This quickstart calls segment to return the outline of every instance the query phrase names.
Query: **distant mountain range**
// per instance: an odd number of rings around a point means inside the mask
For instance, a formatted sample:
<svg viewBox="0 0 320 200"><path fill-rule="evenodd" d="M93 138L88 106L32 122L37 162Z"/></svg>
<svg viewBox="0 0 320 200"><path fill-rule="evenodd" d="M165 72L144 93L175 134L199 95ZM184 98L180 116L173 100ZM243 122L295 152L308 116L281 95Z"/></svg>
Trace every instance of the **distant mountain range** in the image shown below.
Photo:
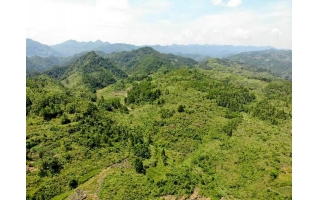
<svg viewBox="0 0 320 200"><path fill-rule="evenodd" d="M44 44L42 44L36 41L34 41L30 39L26 39L26 55L27 57L34 56L46 57L53 56L61 56L63 55L59 53L49 46Z"/></svg>
<svg viewBox="0 0 320 200"><path fill-rule="evenodd" d="M245 65L267 70L277 76L288 80L292 80L292 50L277 50L269 46L265 47L245 46L217 45L174 45L162 46L158 45L150 46L138 46L127 44L111 44L108 42L103 42L99 40L94 42L78 42L74 40L69 40L60 44L49 46L40 43L27 38L26 43L26 66L27 76L31 76L46 70L50 69L55 66L65 66L77 60L77 59L91 51L100 56L111 60L123 70L127 72L133 71L137 74L148 74L153 72L162 66L171 67L173 66L194 65L198 62L202 62L212 57L219 58L223 58L241 63Z"/></svg>
<svg viewBox="0 0 320 200"><path fill-rule="evenodd" d="M227 57L225 58L232 61L235 61L253 66L264 69L268 70L272 73L278 76L286 79L291 81L292 79L292 51L290 50L274 50L270 49L270 50L259 51L247 52L243 52L239 54Z"/></svg>
<svg viewBox="0 0 320 200"><path fill-rule="evenodd" d="M199 58L198 61L202 61L206 57L213 57L220 58L224 57L229 56L243 52L252 51L260 51L268 49L275 49L270 46L261 47L251 46L243 46L221 45L199 45L195 44L187 45L169 45L165 46L155 45L145 45L139 46L128 44L121 43L111 44L108 42L103 42L99 40L94 42L80 42L73 40L69 40L60 44L48 46L32 40L27 38L26 48L28 57L36 55L41 57L56 56L61 56L65 57L80 53L84 51L101 51L107 54L114 52L118 52L127 51L138 49L145 46L148 46L161 53L171 53L177 55L181 55L186 57L195 58Z"/></svg>

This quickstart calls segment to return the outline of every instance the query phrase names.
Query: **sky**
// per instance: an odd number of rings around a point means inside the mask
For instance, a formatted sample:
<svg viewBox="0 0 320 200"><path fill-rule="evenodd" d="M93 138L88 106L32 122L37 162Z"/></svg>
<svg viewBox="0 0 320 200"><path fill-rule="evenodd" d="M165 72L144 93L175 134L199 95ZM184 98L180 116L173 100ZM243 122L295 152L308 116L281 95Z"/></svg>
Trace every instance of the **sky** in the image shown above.
<svg viewBox="0 0 320 200"><path fill-rule="evenodd" d="M94 41L99 40L112 43L125 43L137 45L147 45L196 44L211 44L245 46L272 46L277 48L292 49L292 0L166 0L29 0L27 4L27 18L26 37L48 45L58 44L70 39L80 41Z"/></svg>

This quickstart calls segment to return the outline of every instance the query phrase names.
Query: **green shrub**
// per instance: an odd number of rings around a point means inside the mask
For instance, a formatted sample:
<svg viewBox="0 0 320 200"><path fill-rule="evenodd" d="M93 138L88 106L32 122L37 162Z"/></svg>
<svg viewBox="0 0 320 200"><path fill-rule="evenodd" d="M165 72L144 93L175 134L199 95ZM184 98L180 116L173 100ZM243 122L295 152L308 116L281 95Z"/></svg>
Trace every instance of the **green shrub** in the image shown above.
<svg viewBox="0 0 320 200"><path fill-rule="evenodd" d="M78 181L76 179L72 179L69 183L69 188L72 189L79 187L78 186Z"/></svg>
<svg viewBox="0 0 320 200"><path fill-rule="evenodd" d="M135 161L134 166L135 164L135 169L137 173L145 174L145 172L142 161L140 158L137 158Z"/></svg>
<svg viewBox="0 0 320 200"><path fill-rule="evenodd" d="M185 106L183 105L179 105L178 108L178 112L184 112Z"/></svg>

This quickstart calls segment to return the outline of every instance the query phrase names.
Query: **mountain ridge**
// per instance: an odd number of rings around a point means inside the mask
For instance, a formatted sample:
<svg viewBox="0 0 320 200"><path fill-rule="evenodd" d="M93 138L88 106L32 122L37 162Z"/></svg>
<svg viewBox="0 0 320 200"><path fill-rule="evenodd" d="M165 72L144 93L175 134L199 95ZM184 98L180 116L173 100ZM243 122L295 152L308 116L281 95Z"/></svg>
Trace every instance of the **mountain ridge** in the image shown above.
<svg viewBox="0 0 320 200"><path fill-rule="evenodd" d="M46 57L51 56L61 56L61 54L56 51L49 46L33 40L27 38L26 41L26 55L27 57L36 56Z"/></svg>
<svg viewBox="0 0 320 200"><path fill-rule="evenodd" d="M226 45L206 44L202 45L198 44L191 44L185 45L181 44L163 45L135 45L123 43L116 43L102 42L101 40L85 42L79 42L75 40L68 40L59 44L51 45L50 47L64 56L71 56L75 54L80 53L83 51L102 51L107 54L114 52L128 51L140 48L145 46L149 46L161 53L171 53L176 55L179 54L198 54L202 56L216 57L220 58L236 54L241 52L250 51L257 51L276 48L269 46L244 46Z"/></svg>
<svg viewBox="0 0 320 200"><path fill-rule="evenodd" d="M292 50L279 50L269 49L271 50L256 51L244 52L234 55L225 58L232 61L236 61L241 63L250 65L264 69L268 70L278 76L286 79L291 81L292 79Z"/></svg>

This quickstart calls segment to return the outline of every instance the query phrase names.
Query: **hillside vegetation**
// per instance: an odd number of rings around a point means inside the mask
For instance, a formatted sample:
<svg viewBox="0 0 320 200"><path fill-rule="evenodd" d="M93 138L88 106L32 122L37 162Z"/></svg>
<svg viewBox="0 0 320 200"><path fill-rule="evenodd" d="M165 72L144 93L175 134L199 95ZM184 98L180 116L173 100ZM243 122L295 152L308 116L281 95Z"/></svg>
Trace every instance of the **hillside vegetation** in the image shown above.
<svg viewBox="0 0 320 200"><path fill-rule="evenodd" d="M65 67L56 67L37 76L27 78L26 93L26 145L27 199L179 199L194 198L223 199L292 199L292 123L292 83L274 76L267 71L254 69L214 59L198 64L195 60L158 53L149 47L133 51L111 54L104 58L93 52L89 52Z"/></svg>
<svg viewBox="0 0 320 200"><path fill-rule="evenodd" d="M117 79L127 77L126 73L116 67L114 63L110 60L99 56L93 51L84 55L65 66L51 68L51 69L44 72L46 74L54 78L60 79L65 86L69 88L82 88L86 87L92 89L100 89L110 84L114 83Z"/></svg>
<svg viewBox="0 0 320 200"><path fill-rule="evenodd" d="M189 67L193 66L198 63L191 58L187 58L179 56L176 56L172 54L162 54L149 47L144 47L137 50L133 50L128 52L124 52L108 54L106 57L111 59L117 64L125 71L131 74L138 75L136 74L143 75L148 75L153 73L157 71L158 69L163 68L170 70L170 69L182 67Z"/></svg>

